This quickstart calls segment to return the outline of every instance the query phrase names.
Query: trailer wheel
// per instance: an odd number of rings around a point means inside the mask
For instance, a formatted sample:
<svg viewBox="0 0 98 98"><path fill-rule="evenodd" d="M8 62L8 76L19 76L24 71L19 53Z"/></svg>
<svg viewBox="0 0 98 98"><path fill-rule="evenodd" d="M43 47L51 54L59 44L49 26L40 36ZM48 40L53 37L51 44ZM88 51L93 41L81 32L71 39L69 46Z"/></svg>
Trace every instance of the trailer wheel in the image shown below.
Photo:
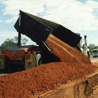
<svg viewBox="0 0 98 98"><path fill-rule="evenodd" d="M38 65L41 65L42 64L42 60L40 59L39 58Z"/></svg>
<svg viewBox="0 0 98 98"><path fill-rule="evenodd" d="M41 54L38 53L36 56L36 66L40 65L41 64L42 64L41 58Z"/></svg>

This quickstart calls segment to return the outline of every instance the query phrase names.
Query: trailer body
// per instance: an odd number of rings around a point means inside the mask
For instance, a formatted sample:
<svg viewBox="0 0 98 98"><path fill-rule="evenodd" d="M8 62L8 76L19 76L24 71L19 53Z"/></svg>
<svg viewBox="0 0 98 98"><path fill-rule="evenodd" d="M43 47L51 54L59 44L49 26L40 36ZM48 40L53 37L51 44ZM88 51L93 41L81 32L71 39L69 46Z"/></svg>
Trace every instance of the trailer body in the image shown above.
<svg viewBox="0 0 98 98"><path fill-rule="evenodd" d="M66 43L73 47L77 47L77 46L80 41L81 37L70 30L59 24L45 19L38 17L22 11L20 11L21 21L21 26L19 26L20 22L19 17L15 24L15 27L18 32L27 36L30 38L39 45L42 46L45 42L47 38L50 35L48 34L53 34L53 35L61 40Z"/></svg>
<svg viewBox="0 0 98 98"><path fill-rule="evenodd" d="M42 63L40 62L41 56L41 50L39 46L30 45L28 46L15 46L5 49L3 53L1 54L0 55L0 69L4 70L4 69L8 70L9 69L19 69L17 68L23 69L27 69L38 66L38 65Z"/></svg>
<svg viewBox="0 0 98 98"><path fill-rule="evenodd" d="M18 32L18 46L11 47L4 50L4 53L0 54L0 69L7 69L11 67L15 67L15 65L21 66L25 69L32 68L30 67L35 67L41 64L41 62L44 63L48 63L53 62L57 60L58 62L58 59L55 59L54 55L52 54L51 50L45 42L49 36L51 34L59 39L73 47L77 47L80 41L81 37L70 30L59 24L45 19L39 17L22 11L20 11L19 17L16 22L14 26L15 28ZM21 34L23 34L29 37L32 41L36 42L38 46L33 46L35 45L29 46L21 46L21 42L20 44L21 38Z"/></svg>

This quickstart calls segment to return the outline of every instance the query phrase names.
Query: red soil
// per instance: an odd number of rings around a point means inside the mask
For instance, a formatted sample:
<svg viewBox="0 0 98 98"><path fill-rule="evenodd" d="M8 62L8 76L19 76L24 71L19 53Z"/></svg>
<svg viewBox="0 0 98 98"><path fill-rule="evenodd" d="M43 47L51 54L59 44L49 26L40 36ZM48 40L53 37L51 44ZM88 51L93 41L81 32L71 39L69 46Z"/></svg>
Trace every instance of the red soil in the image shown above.
<svg viewBox="0 0 98 98"><path fill-rule="evenodd" d="M45 92L48 90L55 89L60 84L64 84L68 82L69 81L77 80L78 79L85 78L86 75L94 72L96 68L96 67L93 66L88 58L79 51L77 49L73 48L66 44L54 37L50 36L49 37L46 42L52 51L53 54L60 58L61 62L57 62L45 64L43 64L37 67L29 69L30 70L21 71L23 72L18 72L11 74L3 76L0 77L0 98L32 98L38 94L40 94Z"/></svg>
<svg viewBox="0 0 98 98"><path fill-rule="evenodd" d="M75 48L71 47L67 44L55 37L51 35L50 35L47 40L46 42L51 50L52 50L52 53L58 57L59 57L62 62L69 62L73 63L76 62L86 64L91 64L91 63L87 56L86 56L78 50Z"/></svg>

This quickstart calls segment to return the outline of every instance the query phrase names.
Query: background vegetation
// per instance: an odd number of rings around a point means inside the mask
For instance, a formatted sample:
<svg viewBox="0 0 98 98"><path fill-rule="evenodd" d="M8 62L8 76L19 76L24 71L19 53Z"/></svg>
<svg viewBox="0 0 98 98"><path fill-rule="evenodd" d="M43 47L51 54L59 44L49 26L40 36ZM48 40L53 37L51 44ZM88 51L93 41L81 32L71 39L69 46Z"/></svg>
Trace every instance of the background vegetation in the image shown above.
<svg viewBox="0 0 98 98"><path fill-rule="evenodd" d="M15 37L12 39L9 38L7 39L1 44L0 49L1 52L5 49L12 46L17 46L18 41L18 37ZM28 40L26 38L22 38L24 39L21 39L21 45L25 45L26 44Z"/></svg>

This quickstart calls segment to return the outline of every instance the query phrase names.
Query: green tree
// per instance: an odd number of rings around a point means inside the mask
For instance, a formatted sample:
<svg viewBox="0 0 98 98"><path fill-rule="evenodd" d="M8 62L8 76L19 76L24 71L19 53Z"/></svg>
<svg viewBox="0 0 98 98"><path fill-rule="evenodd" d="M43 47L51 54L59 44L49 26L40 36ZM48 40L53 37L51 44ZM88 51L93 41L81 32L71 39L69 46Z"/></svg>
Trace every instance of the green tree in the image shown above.
<svg viewBox="0 0 98 98"><path fill-rule="evenodd" d="M98 46L94 45L96 44L89 44L89 46L88 46L90 50L91 55L92 53L93 48L94 49L98 49Z"/></svg>
<svg viewBox="0 0 98 98"><path fill-rule="evenodd" d="M5 42L1 44L0 51L2 51L7 48L12 46L16 46L18 41L18 37L14 37L13 39L9 39L9 38L4 41ZM28 40L26 38L22 38L24 39L21 39L21 44L24 45L26 44Z"/></svg>
<svg viewBox="0 0 98 98"><path fill-rule="evenodd" d="M28 40L26 38L22 38L24 39L21 39L21 45L25 45L26 44ZM13 42L17 43L18 41L18 37L14 37Z"/></svg>
<svg viewBox="0 0 98 98"><path fill-rule="evenodd" d="M17 45L18 44L14 42L13 39L9 39L9 38L5 40L4 43L1 44L1 51L2 51L7 48L13 46Z"/></svg>
<svg viewBox="0 0 98 98"><path fill-rule="evenodd" d="M95 44L89 44L89 46L90 48L94 48L95 46Z"/></svg>
<svg viewBox="0 0 98 98"><path fill-rule="evenodd" d="M22 45L25 45L26 44L28 40L26 38L22 38L24 39L21 39Z"/></svg>

